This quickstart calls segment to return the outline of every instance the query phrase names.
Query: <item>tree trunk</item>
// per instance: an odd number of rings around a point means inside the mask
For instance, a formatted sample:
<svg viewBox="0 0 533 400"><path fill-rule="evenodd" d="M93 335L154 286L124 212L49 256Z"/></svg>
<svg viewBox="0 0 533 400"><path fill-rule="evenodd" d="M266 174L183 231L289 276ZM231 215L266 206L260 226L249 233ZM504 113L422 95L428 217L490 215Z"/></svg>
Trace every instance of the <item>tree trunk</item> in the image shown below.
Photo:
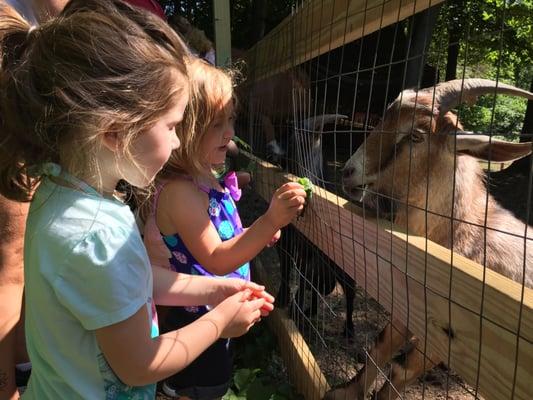
<svg viewBox="0 0 533 400"><path fill-rule="evenodd" d="M456 24L451 24L448 37L448 49L446 69L445 81L453 80L456 79L457 63L458 62L459 48L460 33L459 28Z"/></svg>
<svg viewBox="0 0 533 400"><path fill-rule="evenodd" d="M521 133L520 142L531 142L533 134L533 100L529 100L527 106L523 125ZM517 160L509 167L506 169L511 173L516 173L525 175L529 174L530 165L531 161L531 155L518 160ZM533 92L533 78L530 85L530 92Z"/></svg>
<svg viewBox="0 0 533 400"><path fill-rule="evenodd" d="M253 31L253 35L254 43L256 43L264 37L265 31L265 22L267 11L267 0L253 0L252 5L252 10L253 20L252 18L254 28Z"/></svg>
<svg viewBox="0 0 533 400"><path fill-rule="evenodd" d="M410 41L408 58L406 65L407 70L406 73L405 88L418 88L422 86L427 86L429 82L423 82L423 75L427 49L428 49L441 5L439 4L428 9L413 16L410 25L411 36Z"/></svg>

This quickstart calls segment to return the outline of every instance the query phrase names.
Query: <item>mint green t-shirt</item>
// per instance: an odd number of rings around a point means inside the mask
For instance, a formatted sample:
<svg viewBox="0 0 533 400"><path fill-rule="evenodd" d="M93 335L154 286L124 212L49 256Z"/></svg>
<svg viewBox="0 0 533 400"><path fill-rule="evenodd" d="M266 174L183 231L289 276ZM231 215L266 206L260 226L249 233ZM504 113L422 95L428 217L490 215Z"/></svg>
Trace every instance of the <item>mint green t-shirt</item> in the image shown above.
<svg viewBox="0 0 533 400"><path fill-rule="evenodd" d="M155 399L155 385L133 388L122 383L112 371L99 348L94 330L128 319L142 307L147 307L149 320L152 325L152 272L144 246L129 207L116 200L103 198L96 193L87 193L57 185L46 177L36 192L30 208L25 235L25 254L26 340L32 366L31 378L22 399L107 399ZM157 329L152 326L152 336L157 335Z"/></svg>

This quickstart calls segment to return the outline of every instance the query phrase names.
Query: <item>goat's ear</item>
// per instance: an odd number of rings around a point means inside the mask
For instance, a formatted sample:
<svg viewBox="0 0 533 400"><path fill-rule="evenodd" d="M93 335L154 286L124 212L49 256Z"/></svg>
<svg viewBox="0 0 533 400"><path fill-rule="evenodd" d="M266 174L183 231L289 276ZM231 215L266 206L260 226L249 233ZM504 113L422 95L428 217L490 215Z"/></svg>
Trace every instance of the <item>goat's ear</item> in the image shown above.
<svg viewBox="0 0 533 400"><path fill-rule="evenodd" d="M532 143L528 142L524 143L517 143L509 142L492 138L486 135L468 134L456 134L456 153L467 154L480 159L500 162L513 161L524 157L532 153ZM449 139L453 140L453 137Z"/></svg>

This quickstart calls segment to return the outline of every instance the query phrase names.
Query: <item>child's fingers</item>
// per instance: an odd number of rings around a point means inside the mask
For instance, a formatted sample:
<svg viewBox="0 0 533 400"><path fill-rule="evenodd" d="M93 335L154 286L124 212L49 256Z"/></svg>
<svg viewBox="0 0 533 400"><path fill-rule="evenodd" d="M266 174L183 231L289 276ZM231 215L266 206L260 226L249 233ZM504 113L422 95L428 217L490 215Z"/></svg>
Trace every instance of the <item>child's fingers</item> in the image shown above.
<svg viewBox="0 0 533 400"><path fill-rule="evenodd" d="M261 309L254 311L254 323L255 323L261 320Z"/></svg>
<svg viewBox="0 0 533 400"><path fill-rule="evenodd" d="M296 208L305 204L305 200L300 197L296 197L286 201L286 207L290 209L291 208Z"/></svg>
<svg viewBox="0 0 533 400"><path fill-rule="evenodd" d="M258 311L257 312L266 304L266 300L265 299L261 297L262 298L257 298L249 300L248 303L249 306L252 311L254 312Z"/></svg>
<svg viewBox="0 0 533 400"><path fill-rule="evenodd" d="M305 198L306 198L307 194L306 194L305 190L301 189L292 189L284 192L278 195L279 200L283 200L300 197Z"/></svg>
<svg viewBox="0 0 533 400"><path fill-rule="evenodd" d="M260 309L257 309L252 312L249 317L250 318L249 320L251 325L255 324L261 317L261 313Z"/></svg>
<svg viewBox="0 0 533 400"><path fill-rule="evenodd" d="M247 288L253 291L254 292L259 292L264 291L265 287L264 285L260 285L252 281L248 281L245 285L245 288Z"/></svg>
<svg viewBox="0 0 533 400"><path fill-rule="evenodd" d="M269 312L274 310L274 304L269 302L265 302L261 309L263 311L267 311Z"/></svg>
<svg viewBox="0 0 533 400"><path fill-rule="evenodd" d="M240 300L242 301L246 301L250 299L252 296L252 290L248 289L246 289L242 291L235 294L236 296L240 296Z"/></svg>
<svg viewBox="0 0 533 400"><path fill-rule="evenodd" d="M274 303L275 299L271 294L266 291L262 290L263 291L254 292L254 296L257 298L261 298L265 299L266 302L270 303Z"/></svg>
<svg viewBox="0 0 533 400"><path fill-rule="evenodd" d="M303 186L300 184L296 182L289 182L282 185L282 186L277 189L276 193L280 194L290 190L293 189L302 189L303 191Z"/></svg>

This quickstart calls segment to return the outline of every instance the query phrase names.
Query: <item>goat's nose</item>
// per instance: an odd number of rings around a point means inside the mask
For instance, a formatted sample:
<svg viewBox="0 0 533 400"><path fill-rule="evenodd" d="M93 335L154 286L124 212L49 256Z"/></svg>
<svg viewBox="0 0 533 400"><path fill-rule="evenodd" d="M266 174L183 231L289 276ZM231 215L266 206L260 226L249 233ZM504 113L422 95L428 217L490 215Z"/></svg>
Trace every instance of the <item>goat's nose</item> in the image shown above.
<svg viewBox="0 0 533 400"><path fill-rule="evenodd" d="M344 178L348 178L354 173L355 169L351 167L350 167L342 170L342 177Z"/></svg>

